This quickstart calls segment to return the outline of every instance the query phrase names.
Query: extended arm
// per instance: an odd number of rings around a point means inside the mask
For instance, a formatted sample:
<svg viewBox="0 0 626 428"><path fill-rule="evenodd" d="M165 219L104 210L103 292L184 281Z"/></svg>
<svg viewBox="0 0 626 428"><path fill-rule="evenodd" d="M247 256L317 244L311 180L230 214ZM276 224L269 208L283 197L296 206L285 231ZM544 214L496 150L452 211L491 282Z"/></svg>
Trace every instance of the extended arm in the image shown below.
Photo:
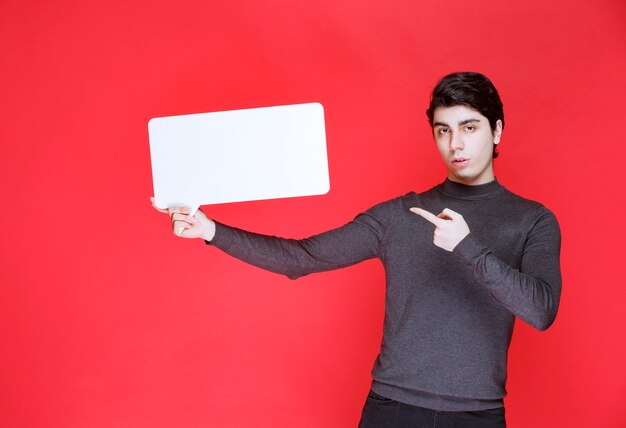
<svg viewBox="0 0 626 428"><path fill-rule="evenodd" d="M156 208L162 212L169 212L172 219L172 230L178 236L189 238L201 238L231 255L248 263L267 270L285 275L292 279L315 272L336 269L354 264L367 259L379 256L381 242L384 237L384 207L378 206L357 216L354 220L339 228L304 239L288 239L248 232L221 224L210 219L200 210L192 216L186 207L173 207L168 211Z"/></svg>

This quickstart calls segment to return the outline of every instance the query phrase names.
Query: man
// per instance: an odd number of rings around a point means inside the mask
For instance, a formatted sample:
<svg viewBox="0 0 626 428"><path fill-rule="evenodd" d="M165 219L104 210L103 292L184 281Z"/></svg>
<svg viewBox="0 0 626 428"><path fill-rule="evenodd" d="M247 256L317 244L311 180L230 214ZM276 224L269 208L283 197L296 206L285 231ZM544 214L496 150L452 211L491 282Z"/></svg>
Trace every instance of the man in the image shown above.
<svg viewBox="0 0 626 428"><path fill-rule="evenodd" d="M193 217L185 207L170 207L174 233L182 237L199 238L244 261L293 279L314 272L340 268L374 257L381 258L385 268L387 287L383 341L373 371L373 382L363 410L360 428L398 427L505 427L504 406L507 353L516 316L541 331L548 328L555 319L560 297L561 279L559 262L560 230L554 215L539 203L524 199L508 191L495 179L493 165L504 126L503 108L497 91L489 79L478 73L464 72L445 76L434 89L427 112L436 144L448 171L447 179L441 184L420 194L410 193L375 206L342 227L302 240L283 239L246 232L212 221L200 210Z"/></svg>

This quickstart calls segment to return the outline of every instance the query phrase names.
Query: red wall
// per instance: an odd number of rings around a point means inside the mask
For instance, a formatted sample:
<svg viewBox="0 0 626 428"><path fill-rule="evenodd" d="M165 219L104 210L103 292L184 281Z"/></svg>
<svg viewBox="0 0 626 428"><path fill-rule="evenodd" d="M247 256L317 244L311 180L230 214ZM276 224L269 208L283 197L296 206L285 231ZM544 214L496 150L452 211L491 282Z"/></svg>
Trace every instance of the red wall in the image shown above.
<svg viewBox="0 0 626 428"><path fill-rule="evenodd" d="M504 97L507 124L495 170L499 180L513 191L543 202L556 213L562 225L564 289L560 313L553 327L542 334L519 322L511 346L507 406L509 427L626 427L626 344L624 302L625 195L626 4L621 0L552 1L459 1L265 0L164 2L159 0L94 2L5 0L0 3L0 193L5 202L0 212L0 427L356 427L381 335L384 290L382 265L374 260L344 270L310 276L294 282L237 262L198 241L179 240L170 234L167 217L153 212L148 199L152 192L147 121L158 116L317 101L325 106L332 191L324 196L213 206L206 210L220 221L261 232L298 237L340 225L375 203L412 190L424 190L445 178L424 114L430 89L444 73L475 69L490 76Z"/></svg>

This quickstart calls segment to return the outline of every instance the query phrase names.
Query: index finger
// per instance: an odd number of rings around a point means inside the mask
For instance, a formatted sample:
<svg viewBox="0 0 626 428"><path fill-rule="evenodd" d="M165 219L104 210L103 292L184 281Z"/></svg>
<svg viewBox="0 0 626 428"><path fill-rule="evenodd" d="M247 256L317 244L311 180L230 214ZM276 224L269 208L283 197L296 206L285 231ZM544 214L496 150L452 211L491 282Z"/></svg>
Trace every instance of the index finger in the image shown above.
<svg viewBox="0 0 626 428"><path fill-rule="evenodd" d="M191 212L191 208L186 206L179 205L177 206L170 206L168 209L169 214L172 215L176 213L186 214L190 214Z"/></svg>
<svg viewBox="0 0 626 428"><path fill-rule="evenodd" d="M411 207L410 211L424 218L433 224L437 226L439 225L442 220L438 217L431 213L421 208L417 207Z"/></svg>

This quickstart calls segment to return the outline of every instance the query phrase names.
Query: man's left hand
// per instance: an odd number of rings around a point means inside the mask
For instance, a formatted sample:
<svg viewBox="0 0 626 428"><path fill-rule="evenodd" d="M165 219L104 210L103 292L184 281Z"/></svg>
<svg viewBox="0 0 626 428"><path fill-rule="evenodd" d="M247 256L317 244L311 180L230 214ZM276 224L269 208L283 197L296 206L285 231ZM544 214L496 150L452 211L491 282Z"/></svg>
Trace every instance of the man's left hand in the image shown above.
<svg viewBox="0 0 626 428"><path fill-rule="evenodd" d="M437 216L421 208L414 207L409 210L424 218L435 225L434 236L433 241L436 246L448 251L452 251L470 232L469 228L462 215L450 209L446 208Z"/></svg>

